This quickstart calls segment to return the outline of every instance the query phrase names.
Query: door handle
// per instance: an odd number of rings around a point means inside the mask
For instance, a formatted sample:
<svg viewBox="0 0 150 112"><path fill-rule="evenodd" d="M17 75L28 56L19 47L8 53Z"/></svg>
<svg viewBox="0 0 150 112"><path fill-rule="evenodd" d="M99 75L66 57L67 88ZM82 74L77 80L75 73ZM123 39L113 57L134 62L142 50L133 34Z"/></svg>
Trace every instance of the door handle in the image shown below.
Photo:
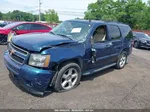
<svg viewBox="0 0 150 112"><path fill-rule="evenodd" d="M106 44L106 47L108 47L112 46L112 42L110 42Z"/></svg>

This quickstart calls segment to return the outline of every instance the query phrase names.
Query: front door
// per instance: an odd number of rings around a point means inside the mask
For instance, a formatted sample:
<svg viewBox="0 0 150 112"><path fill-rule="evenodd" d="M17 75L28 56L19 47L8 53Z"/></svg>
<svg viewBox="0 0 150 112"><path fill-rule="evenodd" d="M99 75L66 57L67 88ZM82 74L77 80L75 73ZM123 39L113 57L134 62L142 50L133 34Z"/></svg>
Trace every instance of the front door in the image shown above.
<svg viewBox="0 0 150 112"><path fill-rule="evenodd" d="M13 29L14 32L18 35L23 34L30 33L30 24L25 24L27 23L19 25L14 28Z"/></svg>
<svg viewBox="0 0 150 112"><path fill-rule="evenodd" d="M94 32L93 35L92 50L91 48L92 52L92 58L93 66L92 64L91 68L95 67L93 68L98 67L103 67L109 64L110 64L111 56L110 58L111 54L111 50L112 44L110 40L109 39L107 30L107 26L105 25L100 25L102 26L98 26Z"/></svg>

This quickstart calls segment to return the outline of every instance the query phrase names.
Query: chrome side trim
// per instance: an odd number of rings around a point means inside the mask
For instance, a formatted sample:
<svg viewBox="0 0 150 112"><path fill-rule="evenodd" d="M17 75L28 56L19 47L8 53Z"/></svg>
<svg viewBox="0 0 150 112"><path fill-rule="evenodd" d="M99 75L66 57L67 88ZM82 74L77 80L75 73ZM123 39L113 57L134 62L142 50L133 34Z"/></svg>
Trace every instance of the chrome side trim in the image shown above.
<svg viewBox="0 0 150 112"><path fill-rule="evenodd" d="M82 74L84 75L88 75L98 72L107 68L109 68L116 65L116 63L115 63L108 65L98 69L93 69L88 71Z"/></svg>

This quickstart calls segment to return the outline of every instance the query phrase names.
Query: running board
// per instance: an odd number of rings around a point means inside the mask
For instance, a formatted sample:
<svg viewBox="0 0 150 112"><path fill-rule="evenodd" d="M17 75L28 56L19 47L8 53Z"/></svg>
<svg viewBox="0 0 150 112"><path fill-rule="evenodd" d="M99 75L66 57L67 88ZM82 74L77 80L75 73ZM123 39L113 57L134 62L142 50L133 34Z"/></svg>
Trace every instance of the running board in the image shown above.
<svg viewBox="0 0 150 112"><path fill-rule="evenodd" d="M115 63L108 65L101 68L95 69L90 70L82 74L85 76L85 75L89 75L103 70L111 67L116 65L116 63Z"/></svg>

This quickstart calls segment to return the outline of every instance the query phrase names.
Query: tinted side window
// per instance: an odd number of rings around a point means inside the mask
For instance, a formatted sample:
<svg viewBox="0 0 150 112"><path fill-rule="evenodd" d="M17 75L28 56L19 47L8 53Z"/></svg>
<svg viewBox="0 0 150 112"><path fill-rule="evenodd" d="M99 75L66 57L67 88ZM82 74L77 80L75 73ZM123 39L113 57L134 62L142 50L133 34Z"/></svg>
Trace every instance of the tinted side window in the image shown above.
<svg viewBox="0 0 150 112"><path fill-rule="evenodd" d="M47 26L41 25L41 29L45 30L49 30L49 28Z"/></svg>
<svg viewBox="0 0 150 112"><path fill-rule="evenodd" d="M30 30L30 25L28 24L22 24L18 26L13 29L20 30Z"/></svg>
<svg viewBox="0 0 150 112"><path fill-rule="evenodd" d="M132 39L133 38L133 34L130 27L126 26L120 26L121 32L122 32L122 36L125 38Z"/></svg>
<svg viewBox="0 0 150 112"><path fill-rule="evenodd" d="M32 24L31 30L47 30L49 28L43 25L37 24Z"/></svg>
<svg viewBox="0 0 150 112"><path fill-rule="evenodd" d="M118 27L118 26L113 25L109 25L108 27L109 33L110 38L113 40L120 39L121 37L120 31Z"/></svg>

